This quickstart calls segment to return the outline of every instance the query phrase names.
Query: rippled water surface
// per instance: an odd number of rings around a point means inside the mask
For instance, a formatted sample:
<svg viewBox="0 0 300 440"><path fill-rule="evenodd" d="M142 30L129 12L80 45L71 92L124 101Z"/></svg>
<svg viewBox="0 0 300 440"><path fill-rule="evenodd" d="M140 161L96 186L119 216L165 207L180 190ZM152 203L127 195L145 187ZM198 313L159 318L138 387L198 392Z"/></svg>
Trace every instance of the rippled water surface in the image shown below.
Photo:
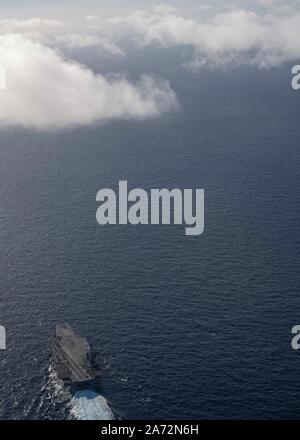
<svg viewBox="0 0 300 440"><path fill-rule="evenodd" d="M87 337L99 354L103 371L101 393L123 418L300 418L300 355L290 349L291 327L300 322L299 269L299 183L300 96L290 88L290 66L271 72L240 71L194 75L183 70L175 75L171 67L161 64L162 75L169 78L180 99L181 110L157 120L121 122L54 133L42 133L9 129L0 131L0 323L7 327L7 350L0 353L0 418L61 419L73 417L70 406L71 396L61 386L51 366L49 339L56 323L67 322ZM128 180L130 188L206 188L205 234L200 237L186 237L182 226L115 226L101 227L95 222L96 192L103 187L116 188L121 179Z"/></svg>

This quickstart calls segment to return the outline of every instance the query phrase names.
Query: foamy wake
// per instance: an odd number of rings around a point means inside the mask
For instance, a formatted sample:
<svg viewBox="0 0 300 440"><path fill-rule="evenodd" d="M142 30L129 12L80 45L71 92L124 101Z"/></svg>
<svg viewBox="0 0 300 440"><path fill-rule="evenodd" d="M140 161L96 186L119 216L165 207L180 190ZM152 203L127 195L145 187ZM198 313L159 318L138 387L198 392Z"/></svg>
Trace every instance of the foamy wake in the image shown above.
<svg viewBox="0 0 300 440"><path fill-rule="evenodd" d="M104 397L100 395L93 391L87 390L83 390L77 392L73 397L71 403L71 411L75 418L81 420L114 420L115 417L109 405Z"/></svg>

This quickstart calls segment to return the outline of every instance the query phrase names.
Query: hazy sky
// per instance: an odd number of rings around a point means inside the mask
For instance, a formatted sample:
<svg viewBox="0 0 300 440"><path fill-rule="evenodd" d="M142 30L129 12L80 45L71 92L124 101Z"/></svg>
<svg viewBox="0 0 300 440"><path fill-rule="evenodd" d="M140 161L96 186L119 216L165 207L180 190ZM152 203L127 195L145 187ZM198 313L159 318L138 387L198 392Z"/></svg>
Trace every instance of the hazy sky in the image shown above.
<svg viewBox="0 0 300 440"><path fill-rule="evenodd" d="M56 0L1 0L0 10L3 14L19 16L28 16L46 14L50 15L77 16L83 13L89 14L102 12L106 14L109 13L118 13L136 9L149 9L154 5L160 3L167 3L168 5L180 8L198 8L204 5L208 5L217 8L239 7L248 8L258 11L266 6L274 4L299 4L298 0L253 0L208 0L204 1L198 0L171 0L164 2L149 0Z"/></svg>

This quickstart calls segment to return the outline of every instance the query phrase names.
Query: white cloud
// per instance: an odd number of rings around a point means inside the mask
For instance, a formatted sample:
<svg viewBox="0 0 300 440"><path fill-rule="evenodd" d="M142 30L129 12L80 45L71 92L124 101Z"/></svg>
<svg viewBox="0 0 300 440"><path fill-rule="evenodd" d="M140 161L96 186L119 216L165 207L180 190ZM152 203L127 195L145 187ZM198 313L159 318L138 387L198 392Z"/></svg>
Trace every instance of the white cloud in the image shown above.
<svg viewBox="0 0 300 440"><path fill-rule="evenodd" d="M193 57L185 61L184 65L195 70L207 68L247 64L267 68L300 59L300 48L298 37L300 26L300 11L296 7L274 0L279 7L266 9L261 13L243 9L234 9L217 13L213 10L196 16L190 12L175 10L164 4L157 5L151 12L139 11L113 18L85 18L79 23L68 24L63 21L37 18L25 20L0 19L0 62L6 69L8 89L0 92L0 126L19 125L41 129L50 128L60 128L91 123L111 119L152 117L178 107L176 95L167 81L148 75L143 76L138 82L132 83L125 76L117 75L107 77L94 73L86 67L65 57L56 48L93 48L102 55L124 57L125 51L148 46L163 47L190 46L193 50ZM253 3L262 3L266 6L274 2L270 0L257 0Z"/></svg>
<svg viewBox="0 0 300 440"><path fill-rule="evenodd" d="M56 36L55 40L60 46L64 46L71 49L82 48L95 47L102 56L125 57L125 52L112 41L110 39L99 36L101 35L93 34L68 33L66 34L61 34Z"/></svg>
<svg viewBox="0 0 300 440"><path fill-rule="evenodd" d="M64 45L69 48L83 48L97 46L99 45L101 41L100 37L96 34L88 34L70 33L64 34L66 33L58 35L57 34L56 41L62 45Z"/></svg>
<svg viewBox="0 0 300 440"><path fill-rule="evenodd" d="M300 13L295 11L291 13L267 13L261 16L253 11L239 9L234 9L227 12L219 13L203 20L197 20L176 14L158 14L139 11L109 20L106 30L118 40L123 36L134 41L140 47L153 45L154 46L168 47L189 45L194 49L194 56L193 60L187 60L186 65L196 68L228 65L251 64L265 68L280 64L284 62L297 59L300 55L300 47L298 39L298 34L300 27Z"/></svg>
<svg viewBox="0 0 300 440"><path fill-rule="evenodd" d="M230 66L249 64L267 68L300 58L300 46L298 42L298 35L300 27L300 2L277 0L250 0L247 5L258 5L266 7L260 13L246 9L229 8L228 6L220 12L210 7L204 2L197 7L197 14L188 9L178 9L163 3L155 5L152 11L136 11L120 16L109 18L92 15L84 17L80 23L66 25L62 20L46 20L37 18L28 20L0 20L0 32L17 32L40 41L47 45L63 48L95 48L96 52L102 56L124 57L128 50L150 46L161 47L190 46L194 53L193 58L186 59L184 65L196 70L203 67Z"/></svg>
<svg viewBox="0 0 300 440"><path fill-rule="evenodd" d="M170 14L180 12L180 10L179 9L164 3L162 3L154 5L154 12L158 13L159 14Z"/></svg>
<svg viewBox="0 0 300 440"><path fill-rule="evenodd" d="M7 89L1 92L0 101L0 126L18 125L40 129L69 127L75 125L82 125L111 119L134 118L138 119L157 116L164 112L176 108L177 104L176 96L169 83L162 79L145 75L137 83L132 83L122 75L107 78L101 75L96 75L89 69L75 62L66 60L56 51L39 43L30 40L19 35L0 36L0 59L6 70L7 80Z"/></svg>
<svg viewBox="0 0 300 440"><path fill-rule="evenodd" d="M235 10L227 13L217 15L208 23L202 26L198 27L196 41L194 45L195 51L195 57L190 64L199 67L206 65L228 65L251 64L261 68L268 68L279 65L285 62L297 59L300 55L300 47L297 40L297 31L300 27L300 14L293 14L286 16L277 16L269 15L261 16L251 11Z"/></svg>
<svg viewBox="0 0 300 440"><path fill-rule="evenodd" d="M51 27L56 28L66 26L67 24L66 22L59 20L52 20L37 18L34 18L25 20L7 19L0 19L0 33L19 32L23 32L27 30L38 29L42 29L46 27Z"/></svg>

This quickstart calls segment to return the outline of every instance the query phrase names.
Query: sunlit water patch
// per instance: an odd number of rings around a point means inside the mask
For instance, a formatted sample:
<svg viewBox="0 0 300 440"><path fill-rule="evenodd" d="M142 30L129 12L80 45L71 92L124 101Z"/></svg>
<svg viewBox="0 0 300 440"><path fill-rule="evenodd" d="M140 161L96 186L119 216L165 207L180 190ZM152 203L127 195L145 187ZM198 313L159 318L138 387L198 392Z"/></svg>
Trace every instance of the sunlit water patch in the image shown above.
<svg viewBox="0 0 300 440"><path fill-rule="evenodd" d="M104 397L91 390L83 390L77 392L74 396L71 403L71 411L75 418L81 420L114 420L115 417L109 405Z"/></svg>

